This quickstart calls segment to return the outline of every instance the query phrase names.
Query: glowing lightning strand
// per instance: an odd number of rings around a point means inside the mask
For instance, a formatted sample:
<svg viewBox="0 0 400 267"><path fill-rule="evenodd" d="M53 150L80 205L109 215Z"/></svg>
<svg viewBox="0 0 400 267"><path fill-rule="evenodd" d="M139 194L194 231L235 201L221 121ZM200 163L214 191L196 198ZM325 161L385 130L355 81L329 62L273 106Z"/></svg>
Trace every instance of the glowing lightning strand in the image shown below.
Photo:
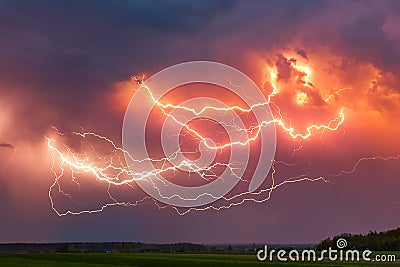
<svg viewBox="0 0 400 267"><path fill-rule="evenodd" d="M89 162L89 158L82 158L65 145L66 155L56 147L57 141L46 136L48 146L53 152L53 161L52 170L55 176L55 180L49 191L49 197L54 211L60 216L69 214L76 215L86 213L94 213L103 211L106 208L112 206L135 206L145 201L149 197L146 197L133 203L127 202L119 202L110 192L111 185L117 186L124 185L132 186L129 184L142 178L147 179L169 171L175 171L182 167L186 167L192 172L199 174L202 178L206 178L204 172L218 166L223 166L229 168L233 173L233 167L229 164L223 164L219 163L206 167L198 166L187 161L183 161L179 164L171 167L165 167L165 163L172 158L166 158L158 160L149 158L136 160L132 158L127 152L122 149L117 147L110 139L93 133L72 133L85 139L89 135L103 140L112 145L114 150L125 154L132 162L136 163L144 161L159 162L163 162L163 167L152 171L136 173L128 170L128 167L118 167L113 165L112 160L104 167L99 167L93 162ZM311 125L306 129L306 133L296 133L294 128L285 124L280 109L270 100L280 92L277 82L277 73L275 69L270 69L270 82L273 90L267 97L267 101L263 103L258 103L253 105L248 108L244 108L237 106L233 106L226 108L219 108L211 106L202 107L201 111L182 106L162 103L156 98L148 86L141 80L134 78L137 83L147 91L153 103L161 109L165 116L169 117L177 124L183 126L190 132L200 139L208 148L215 149L222 149L229 146L240 145L245 145L257 139L262 128L274 123L280 126L293 139L299 138L306 139L313 135L316 130L325 130L336 131L344 121L344 113L342 108L337 118L333 119L326 125ZM275 106L279 116L269 121L262 121L257 126L253 126L247 129L236 128L240 131L244 131L254 135L243 141L236 141L219 146L213 145L209 145L204 137L188 125L183 123L166 111L168 109L183 109L199 116L208 110L223 112L229 111L250 112L257 108L265 107L271 103ZM72 197L63 191L60 186L59 181L64 174L64 166L68 166L72 174L73 181L76 180L75 173L79 171L85 173L89 173L95 176L97 180L103 181L108 183L107 193L112 202L104 205L99 209L91 210L86 210L77 212L69 211L63 213L58 211L55 207L52 196L53 188L57 186L60 193L70 198ZM329 181L322 177L312 178L301 175L285 180L281 183L275 184L274 176L276 171L273 165L272 184L269 188L261 190L257 192L243 192L230 198L224 197L221 199L231 203L219 207L211 206L203 208L193 208L181 213L174 207L181 215L185 214L193 210L204 210L209 209L218 210L242 204L246 201L264 202L268 200L273 190L285 184L303 181ZM298 66L294 66L294 68L305 73L306 77L304 82L306 86L311 86L310 82L311 72L307 69L302 68ZM61 160L60 171L59 175L54 169L56 156ZM269 194L265 199L258 200L253 197L258 196L264 193ZM114 176L110 176L108 172L110 170L118 171ZM122 174L132 178L128 179L120 179ZM241 198L251 194L251 198ZM181 196L174 195L169 197L177 197L181 198Z"/></svg>
<svg viewBox="0 0 400 267"><path fill-rule="evenodd" d="M184 127L191 132L201 140L207 148L214 149L222 149L236 145L246 145L258 138L261 132L262 128L274 123L282 127L283 130L290 135L290 137L294 139L298 138L307 139L312 135L312 130L323 130L336 131L344 121L345 117L343 108L341 109L337 118L333 119L326 125L310 125L306 130L306 134L299 133L295 133L295 128L285 125L281 113L278 112L280 119L273 119L269 121L262 121L256 126L251 127L248 129L239 129L248 133L252 132L256 129L256 133L251 137L244 141L237 141L218 146L214 145L209 145L206 138L205 138L195 130L186 124L180 121L175 117L166 111L165 109L171 108L176 109L182 109L191 112L197 116L199 116L208 110L223 111L230 111L235 110L243 112L249 112L254 111L255 108L269 105L271 97L278 91L277 87L274 87L274 92L268 96L269 101L252 105L248 110L238 106L233 106L225 108L219 108L212 106L207 106L198 111L194 109L179 105L165 104L161 103L154 95L151 90L143 81L139 81L136 79L139 85L147 91L154 104L161 108L164 115L172 119L176 123ZM337 122L335 126L330 126L335 122Z"/></svg>

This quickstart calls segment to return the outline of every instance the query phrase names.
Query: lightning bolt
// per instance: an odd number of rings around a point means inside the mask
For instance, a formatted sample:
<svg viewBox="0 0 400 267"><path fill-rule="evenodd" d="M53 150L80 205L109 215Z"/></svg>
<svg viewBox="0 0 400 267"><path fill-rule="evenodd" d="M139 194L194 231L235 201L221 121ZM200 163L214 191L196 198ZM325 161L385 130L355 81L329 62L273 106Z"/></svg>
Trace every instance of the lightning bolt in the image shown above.
<svg viewBox="0 0 400 267"><path fill-rule="evenodd" d="M343 175L352 174L356 172L356 171L363 162L381 160L383 161L400 160L400 154L396 156L382 156L364 157L360 158L353 166L351 169L347 170L343 170L338 173L333 175L335 177L341 176Z"/></svg>
<svg viewBox="0 0 400 267"><path fill-rule="evenodd" d="M273 89L272 93L268 95L266 102L255 104L246 109L239 106L232 106L224 108L220 108L212 106L206 106L198 110L179 105L174 105L169 103L165 104L161 103L154 95L149 87L145 84L143 80L139 80L133 76L133 78L141 87L145 89L153 103L161 109L165 116L169 117L176 123L186 128L190 132L200 139L207 148L214 149L223 149L227 147L231 147L237 145L246 145L258 138L263 127L266 127L271 124L279 125L291 138L295 139L299 138L306 139L313 135L313 132L320 130L336 131L344 121L345 118L344 113L344 108L340 109L338 117L334 118L326 124L318 125L312 125L308 126L305 133L299 133L292 127L285 124L283 117L278 106L272 103L271 98L280 92L276 82L277 75L275 70L271 70L270 76ZM230 142L219 146L209 144L203 136L195 130L166 111L168 109L181 109L192 113L198 117L208 110L212 110L217 112L238 111L245 113L253 112L256 108L269 106L270 102L276 109L278 114L278 118L267 121L261 121L257 126L253 126L247 129L239 129L240 131L244 131L249 134L255 133L253 136L243 141ZM308 71L306 75L310 75Z"/></svg>
<svg viewBox="0 0 400 267"><path fill-rule="evenodd" d="M353 88L345 87L343 88L341 88L339 89L333 93L327 96L324 100L325 102L329 102L332 99L336 98L338 94L342 92L343 91L347 90L351 90Z"/></svg>
<svg viewBox="0 0 400 267"><path fill-rule="evenodd" d="M217 210L230 208L248 202L262 203L269 200L273 191L285 185L301 182L316 182L320 181L328 183L329 179L319 176L313 177L303 174L283 179L281 182L276 182L276 165L292 166L299 163L288 163L281 161L274 161L272 166L271 183L268 187L254 192L247 191L238 193L230 197L218 198L208 194L218 200L219 205L210 205L202 207L182 209L168 205L163 205L147 196L132 202L128 201L119 201L112 193L110 189L114 187L125 186L134 187L135 181L148 179L160 175L174 173L184 166L190 173L194 173L207 181L211 178L217 178L215 170L222 167L229 169L233 174L235 169L234 164L215 163L206 167L197 165L185 160L176 165L171 166L167 163L177 156L178 151L167 157L159 159L150 158L136 159L126 151L119 147L109 138L90 132L79 133L73 132L68 134L80 138L90 149L79 153L54 137L46 137L47 145L51 152L53 162L51 169L54 175L55 179L49 190L48 195L52 208L58 216L73 215L102 212L106 208L116 206L136 206L144 203L148 200L153 200L158 208L174 208L179 215L184 215L192 211ZM144 81L144 75L140 78L133 77L134 81L147 92L150 101L159 108L164 116L169 118L178 125L183 127L209 149L220 150L229 147L246 145L258 139L262 128L272 124L279 126L292 140L300 140L299 147L294 150L292 156L303 147L301 141L325 131L337 131L345 120L344 107L340 108L337 116L326 123L318 125L312 124L306 127L305 131L301 132L292 127L290 120L283 115L279 107L271 100L283 90L278 85L278 73L276 68L269 68L269 80L272 90L263 103L258 103L246 108L239 106L220 107L206 106L199 109L168 103L163 103L156 98L151 89ZM198 131L171 114L168 110L179 109L200 116L207 111L222 112L232 111L244 113L250 113L259 108L267 108L271 104L276 114L272 120L262 121L255 125L245 128L241 128L234 125L227 125L247 134L247 139L218 145L212 144ZM78 174L90 175L97 181L107 183L107 194L110 201L96 209L88 209L76 211L68 210L64 212L58 210L53 197L55 191L72 200L71 195L62 190L60 182L66 174L66 169L71 173L72 181L79 185ZM311 70L306 66L300 65L292 59L289 64L300 74L299 79L304 86L314 88L311 82ZM129 158L133 164L148 161L152 163L157 163L162 166L151 171L135 172L124 163L123 156ZM105 156L97 154L94 145L88 141L88 136L108 144L112 149L111 153ZM364 161L381 159L386 160L399 160L400 156L394 157L380 157L362 158L356 162L351 170L338 172L334 177L355 172L359 165ZM351 88L342 88L326 97L324 101L328 102L341 92ZM66 135L54 128L58 138ZM163 198L182 197L178 195L164 196L158 191ZM248 181L241 179L244 183Z"/></svg>
<svg viewBox="0 0 400 267"><path fill-rule="evenodd" d="M10 144L0 144L1 148L2 147L12 148L13 149L13 153L11 155L8 159L1 173L0 177L0 181L2 181L4 178L7 170L11 164L18 149Z"/></svg>

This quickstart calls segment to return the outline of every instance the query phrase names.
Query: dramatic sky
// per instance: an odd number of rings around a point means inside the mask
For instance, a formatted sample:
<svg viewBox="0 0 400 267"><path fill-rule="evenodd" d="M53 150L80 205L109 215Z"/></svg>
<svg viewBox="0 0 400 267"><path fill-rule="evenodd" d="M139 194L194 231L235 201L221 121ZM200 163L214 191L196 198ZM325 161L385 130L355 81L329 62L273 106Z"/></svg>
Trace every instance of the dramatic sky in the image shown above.
<svg viewBox="0 0 400 267"><path fill-rule="evenodd" d="M312 243L343 232L358 233L391 229L400 226L400 167L399 163L400 145L400 1L123 1L4 1L0 2L0 210L0 242L107 241L127 240L146 242L171 242L226 243L230 242L285 243ZM52 152L47 145L45 136L55 136L55 126L60 133L90 131L107 137L121 147L121 131L125 110L137 86L131 80L132 76L151 75L171 65L194 60L210 60L230 65L247 74L267 96L272 90L270 70L275 69L281 93L273 99L293 127L303 134L308 125L326 123L335 118L343 107L345 120L336 131L325 131L305 140L293 139L277 125L276 180L280 181L303 174L311 178L324 177L330 181L291 183L275 189L267 202L257 203L251 201L223 210L192 211L185 215L179 215L174 208L161 208L149 200L135 207L108 207L101 213L59 216L52 208L48 192L55 178L52 168ZM63 185L73 196L73 202L54 189L54 205L60 211L100 208L105 198L104 184L89 175L78 188L68 177L63 177ZM111 188L117 197L130 200L145 195L138 188ZM311 73L310 87L304 85L304 71L295 66L307 66ZM298 103L298 97L305 96L304 103Z"/></svg>

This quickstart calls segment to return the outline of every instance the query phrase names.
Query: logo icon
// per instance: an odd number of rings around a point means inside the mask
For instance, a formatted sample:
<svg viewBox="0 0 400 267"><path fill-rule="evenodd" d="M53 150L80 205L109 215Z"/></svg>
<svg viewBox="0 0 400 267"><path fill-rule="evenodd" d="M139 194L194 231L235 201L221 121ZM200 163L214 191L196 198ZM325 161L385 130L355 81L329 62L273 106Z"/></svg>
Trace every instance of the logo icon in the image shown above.
<svg viewBox="0 0 400 267"><path fill-rule="evenodd" d="M343 238L339 238L336 243L337 247L337 248L342 249L346 247L347 247L347 240Z"/></svg>

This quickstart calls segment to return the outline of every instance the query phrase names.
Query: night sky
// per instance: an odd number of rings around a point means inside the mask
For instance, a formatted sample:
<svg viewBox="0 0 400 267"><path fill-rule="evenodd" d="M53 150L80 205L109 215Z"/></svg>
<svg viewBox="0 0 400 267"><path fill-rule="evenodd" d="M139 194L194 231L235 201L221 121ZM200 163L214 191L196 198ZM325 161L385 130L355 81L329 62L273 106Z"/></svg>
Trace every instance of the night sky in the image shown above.
<svg viewBox="0 0 400 267"><path fill-rule="evenodd" d="M400 167L399 163L400 145L400 1L123 1L4 1L0 2L0 210L0 242L113 241L227 243L315 243L327 237L342 233L364 233L395 228L400 225ZM275 68L281 93L273 99L298 132L305 132L308 125L325 123L335 118L343 107L345 120L336 131L318 132L306 140L293 139L277 125L276 180L280 181L303 174L312 178L323 177L330 181L290 183L273 190L269 200L261 203L247 201L228 209L196 211L181 215L174 209L149 200L135 207L107 207L102 213L59 216L52 208L48 192L55 179L52 169L52 154L47 144L46 137L55 135L55 127L60 133L90 131L109 138L119 147L122 142L121 129L126 108L138 85L132 80L131 76L148 77L169 66L193 60L207 60L227 64L248 75L266 96L272 91L269 68ZM104 204L106 193L103 183L86 174L79 189L66 177L62 184L80 205L56 194L54 200L58 210L97 208ZM139 188L112 188L116 196L132 201L145 195ZM304 72L294 69L293 62L311 69L311 87L304 86ZM307 100L299 105L298 93L306 93ZM375 160L358 160L366 158L379 157Z"/></svg>

